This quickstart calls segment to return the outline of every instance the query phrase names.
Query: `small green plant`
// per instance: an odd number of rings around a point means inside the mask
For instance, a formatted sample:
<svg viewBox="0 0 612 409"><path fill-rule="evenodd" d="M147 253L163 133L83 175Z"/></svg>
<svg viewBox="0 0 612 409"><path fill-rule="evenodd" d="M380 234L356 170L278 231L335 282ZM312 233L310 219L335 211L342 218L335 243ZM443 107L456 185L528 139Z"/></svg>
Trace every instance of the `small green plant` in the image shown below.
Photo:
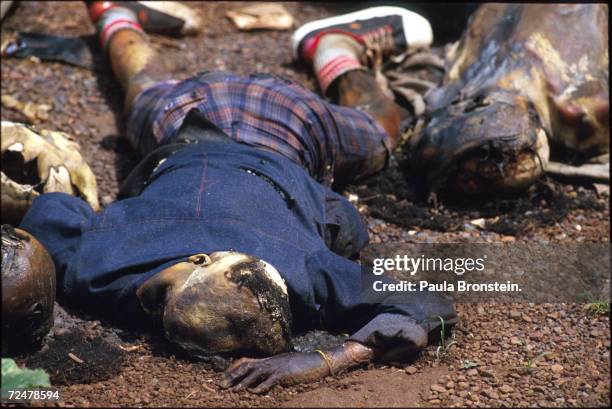
<svg viewBox="0 0 612 409"><path fill-rule="evenodd" d="M592 302L585 305L584 308L587 312L593 315L609 315L610 313L610 303L601 301L597 302Z"/></svg>
<svg viewBox="0 0 612 409"><path fill-rule="evenodd" d="M534 358L532 358L528 353L527 359L524 365L516 368L521 369L528 371L531 371L535 369L535 367L536 363L546 356L551 354L552 353L548 351L544 351L539 354Z"/></svg>
<svg viewBox="0 0 612 409"><path fill-rule="evenodd" d="M1 369L2 378L2 385L1 390L3 398L6 398L9 390L13 390L51 386L50 383L48 374L42 369L36 369L20 368L13 359L7 358L1 358L2 370Z"/></svg>
<svg viewBox="0 0 612 409"><path fill-rule="evenodd" d="M478 366L478 364L472 361L466 359L461 362L461 369L470 369Z"/></svg>
<svg viewBox="0 0 612 409"><path fill-rule="evenodd" d="M440 329L440 336L439 345L436 350L436 358L438 361L449 353L451 347L457 343L454 339L454 333L453 336L453 340L447 344L446 339L446 332L445 323L444 319L440 316L435 316L440 320L441 324Z"/></svg>

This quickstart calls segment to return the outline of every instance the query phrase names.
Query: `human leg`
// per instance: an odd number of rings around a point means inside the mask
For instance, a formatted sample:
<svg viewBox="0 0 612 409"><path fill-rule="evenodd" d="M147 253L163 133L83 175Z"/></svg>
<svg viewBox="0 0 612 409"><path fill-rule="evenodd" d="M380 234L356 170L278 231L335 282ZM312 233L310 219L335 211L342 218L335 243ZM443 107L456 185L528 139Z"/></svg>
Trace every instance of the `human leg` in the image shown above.
<svg viewBox="0 0 612 409"><path fill-rule="evenodd" d="M293 35L293 46L295 55L303 61L312 65L323 93L340 106L355 108L371 117L386 134L386 144L389 149L394 149L398 145L402 122L408 117L408 112L395 103L393 99L385 93L372 74L363 65L365 54L368 49L376 49L385 57L405 51L409 48L429 45L432 40L431 26L424 18L403 8L393 7L376 7L349 14L312 22L300 27ZM374 149L369 152L350 151L350 147L360 144L355 137L376 138L376 131L372 129L368 132L354 133L349 126L346 131L340 129L340 142L339 163L353 169L352 175L362 176L380 170L383 152L379 149ZM340 124L347 123L343 118L347 111L333 109ZM360 161L371 162L369 166L355 163ZM342 151L343 147L348 147L349 151ZM368 143L369 147L380 145ZM359 172L355 172L355 168L362 168ZM358 125L365 130L368 126Z"/></svg>
<svg viewBox="0 0 612 409"><path fill-rule="evenodd" d="M103 50L108 53L114 73L121 84L126 94L126 108L129 110L136 95L165 77L164 73L159 61L157 54L150 45L147 37L139 23L136 15L130 10L112 2L87 2L91 20L95 23Z"/></svg>
<svg viewBox="0 0 612 409"><path fill-rule="evenodd" d="M87 3L91 20L95 23L102 48L109 58L114 73L122 87L125 94L124 111L128 119L127 137L132 146L139 151L142 155L146 155L162 142L163 136L155 135L153 131L153 122L157 115L157 106L156 101L163 95L167 94L171 88L172 81L167 81L168 75L158 55L152 47L135 14L127 8L121 7L120 3L95 1ZM144 91L148 91L148 98L143 98Z"/></svg>

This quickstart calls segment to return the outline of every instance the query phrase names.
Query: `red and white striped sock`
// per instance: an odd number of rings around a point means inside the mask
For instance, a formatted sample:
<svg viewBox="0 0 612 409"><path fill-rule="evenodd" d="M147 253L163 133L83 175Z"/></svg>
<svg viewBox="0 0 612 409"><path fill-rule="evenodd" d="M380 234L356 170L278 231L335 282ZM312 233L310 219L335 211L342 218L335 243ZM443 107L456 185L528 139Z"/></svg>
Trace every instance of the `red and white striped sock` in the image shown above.
<svg viewBox="0 0 612 409"><path fill-rule="evenodd" d="M365 70L360 61L359 57L363 51L363 46L356 40L350 36L342 34L333 34L329 33L322 36L319 41L314 55L313 62L314 70L321 88L324 93L326 92L331 83L341 75L349 71L356 70Z"/></svg>
<svg viewBox="0 0 612 409"><path fill-rule="evenodd" d="M96 23L96 27L100 40L102 48L106 51L113 35L122 30L127 29L132 30L137 32L146 38L146 35L139 23L136 15L129 9L119 6L112 2L94 2L89 8L89 12L91 20Z"/></svg>

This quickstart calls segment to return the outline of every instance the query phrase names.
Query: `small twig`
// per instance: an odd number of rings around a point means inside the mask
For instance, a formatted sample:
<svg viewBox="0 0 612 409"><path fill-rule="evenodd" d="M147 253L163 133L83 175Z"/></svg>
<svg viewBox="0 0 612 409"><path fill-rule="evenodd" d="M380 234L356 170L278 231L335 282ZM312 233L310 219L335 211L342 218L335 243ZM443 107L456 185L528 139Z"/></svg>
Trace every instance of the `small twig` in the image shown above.
<svg viewBox="0 0 612 409"><path fill-rule="evenodd" d="M76 362L80 364L83 364L85 361L81 359L74 354L70 352L69 351L68 356L69 358Z"/></svg>
<svg viewBox="0 0 612 409"><path fill-rule="evenodd" d="M582 178L609 183L610 179L609 170L609 163L605 164L586 164L579 166L573 166L561 163L550 161L546 167L546 172L550 174L564 176L570 178Z"/></svg>
<svg viewBox="0 0 612 409"><path fill-rule="evenodd" d="M202 387L206 390L211 393L216 393L216 391L214 389L209 386L205 384L202 384Z"/></svg>
<svg viewBox="0 0 612 409"><path fill-rule="evenodd" d="M365 197L360 199L361 202L366 202L379 197L383 195L381 194L376 194L371 196Z"/></svg>
<svg viewBox="0 0 612 409"><path fill-rule="evenodd" d="M142 348L142 345L123 346L124 345L118 344L119 348L127 352L132 352L138 350Z"/></svg>

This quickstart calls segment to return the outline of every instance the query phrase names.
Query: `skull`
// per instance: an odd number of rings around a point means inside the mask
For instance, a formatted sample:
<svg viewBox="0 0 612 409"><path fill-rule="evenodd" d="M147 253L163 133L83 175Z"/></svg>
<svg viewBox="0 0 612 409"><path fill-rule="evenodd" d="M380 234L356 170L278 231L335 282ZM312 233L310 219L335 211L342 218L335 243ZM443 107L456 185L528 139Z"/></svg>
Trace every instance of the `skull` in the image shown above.
<svg viewBox="0 0 612 409"><path fill-rule="evenodd" d="M53 310L56 293L56 278L54 264L46 249L32 236L26 232L8 225L2 225L2 354L14 354L39 344L44 336L48 333L53 324Z"/></svg>

